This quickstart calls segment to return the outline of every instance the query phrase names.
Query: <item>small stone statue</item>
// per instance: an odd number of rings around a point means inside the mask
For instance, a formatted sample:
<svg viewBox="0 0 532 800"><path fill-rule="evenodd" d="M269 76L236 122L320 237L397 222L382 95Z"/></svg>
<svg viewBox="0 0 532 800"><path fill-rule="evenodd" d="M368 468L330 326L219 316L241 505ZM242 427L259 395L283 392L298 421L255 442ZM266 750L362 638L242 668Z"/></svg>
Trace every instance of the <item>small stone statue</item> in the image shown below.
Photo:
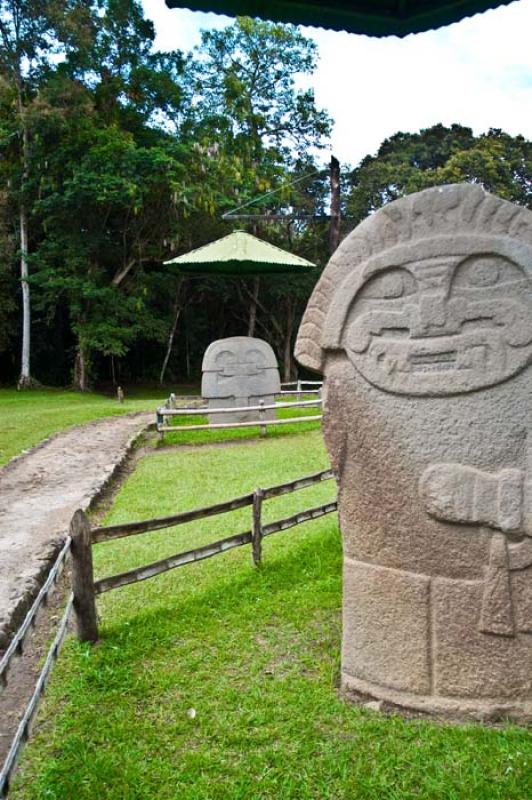
<svg viewBox="0 0 532 800"><path fill-rule="evenodd" d="M209 345L204 355L202 367L202 396L211 408L234 408L259 405L259 401L263 400L265 406L275 403L275 395L280 392L280 377L274 352L268 343L260 339L241 336L218 340ZM252 421L260 419L266 420L275 418L275 409L262 411L243 411L209 415L209 423Z"/></svg>
<svg viewBox="0 0 532 800"><path fill-rule="evenodd" d="M124 393L122 387L118 386L117 389L117 399L120 404L122 404L124 401Z"/></svg>
<svg viewBox="0 0 532 800"><path fill-rule="evenodd" d="M357 227L336 250L310 300L298 336L296 356L304 366L324 374L324 435L334 468L338 472L340 525L344 543L344 587L342 687L408 708L484 718L507 716L522 721L532 719L532 443L531 439L532 357L532 213L486 193L480 187L466 184L433 188L388 204Z"/></svg>

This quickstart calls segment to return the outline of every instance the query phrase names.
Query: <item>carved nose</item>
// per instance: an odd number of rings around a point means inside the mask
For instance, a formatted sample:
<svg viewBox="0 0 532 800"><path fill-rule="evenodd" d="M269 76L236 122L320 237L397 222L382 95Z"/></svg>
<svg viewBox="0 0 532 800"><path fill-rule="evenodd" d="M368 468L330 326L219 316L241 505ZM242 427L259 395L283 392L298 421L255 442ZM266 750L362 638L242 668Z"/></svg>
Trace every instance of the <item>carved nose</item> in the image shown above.
<svg viewBox="0 0 532 800"><path fill-rule="evenodd" d="M441 295L431 294L421 295L419 305L419 318L415 333L419 336L425 336L442 334L448 332L446 328L447 316L445 297Z"/></svg>

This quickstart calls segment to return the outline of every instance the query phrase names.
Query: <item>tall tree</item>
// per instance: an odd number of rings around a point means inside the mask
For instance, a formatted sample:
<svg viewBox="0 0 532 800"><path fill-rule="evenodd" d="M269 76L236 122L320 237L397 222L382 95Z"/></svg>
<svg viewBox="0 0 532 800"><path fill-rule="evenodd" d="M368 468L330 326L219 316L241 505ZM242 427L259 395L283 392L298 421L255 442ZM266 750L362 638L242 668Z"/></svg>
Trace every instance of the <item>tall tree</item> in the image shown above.
<svg viewBox="0 0 532 800"><path fill-rule="evenodd" d="M287 164L299 157L305 157L309 149L322 147L331 130L331 120L325 111L316 108L313 90L296 89L296 77L312 75L316 65L318 46L294 27L255 20L248 17L238 17L235 23L221 30L202 32L202 42L190 64L194 94L191 107L198 131L203 132L237 154L245 166L257 169L265 158L272 164Z"/></svg>
<svg viewBox="0 0 532 800"><path fill-rule="evenodd" d="M152 21L145 18L140 0L93 0L93 34L77 50L70 53L64 67L70 76L80 81L92 91L96 110L102 120L109 124L116 124L138 135L144 134L149 139L150 128L176 129L179 122L182 98L181 76L184 60L181 51L154 52L155 31Z"/></svg>
<svg viewBox="0 0 532 800"><path fill-rule="evenodd" d="M309 161L307 152L323 147L331 130L331 120L325 111L317 108L313 91L297 88L295 79L311 75L315 69L317 57L317 45L294 27L256 20L239 16L233 24L221 30L203 31L201 44L189 63L192 91L189 114L183 126L184 132L188 129L207 151L215 152L234 164L234 168L229 171L232 181L228 196L233 198L233 207L246 203L286 181L287 172L293 171L298 163ZM256 323L259 292L259 279L255 278L250 287L244 282L241 287L249 306L247 335L253 335ZM274 209L283 195L276 195L253 207L255 213ZM256 221L250 225L252 233L269 236L267 232Z"/></svg>
<svg viewBox="0 0 532 800"><path fill-rule="evenodd" d="M0 0L0 77L4 84L4 91L12 95L11 123L7 141L11 152L16 151L13 179L15 183L18 209L20 266L20 275L22 294L22 349L19 388L25 388L32 384L30 365L31 318L29 272L29 248L30 236L29 225L31 150L31 134L30 109L44 75L51 69L55 59L69 50L75 43L79 32L87 22L87 3L82 0L56 0L52 3L42 0Z"/></svg>
<svg viewBox="0 0 532 800"><path fill-rule="evenodd" d="M513 202L532 207L532 143L520 136L513 137L497 129L491 129L486 133L475 137L471 129L457 124L447 127L440 124L413 134L398 133L383 142L376 155L366 157L352 173L352 186L348 203L350 215L356 223L384 204L406 194L436 185L466 181L481 184L487 190Z"/></svg>
<svg viewBox="0 0 532 800"><path fill-rule="evenodd" d="M145 267L161 261L175 232L182 179L183 148L168 132L169 117L177 117L181 94L179 78L182 60L181 53L153 54L154 26L143 17L141 6L136 0L104 0L98 3L98 17L91 36L59 66L56 80L47 86L46 96L54 112L62 101L61 91L71 92L69 110L78 107L80 112L63 116L41 129L42 179L35 215L47 233L38 249L39 273L35 279L41 294L41 303L48 308L60 298L66 302L77 343L73 383L84 392L88 388L92 353L113 357L124 355L137 336L161 336L160 324L149 311L150 301Z"/></svg>

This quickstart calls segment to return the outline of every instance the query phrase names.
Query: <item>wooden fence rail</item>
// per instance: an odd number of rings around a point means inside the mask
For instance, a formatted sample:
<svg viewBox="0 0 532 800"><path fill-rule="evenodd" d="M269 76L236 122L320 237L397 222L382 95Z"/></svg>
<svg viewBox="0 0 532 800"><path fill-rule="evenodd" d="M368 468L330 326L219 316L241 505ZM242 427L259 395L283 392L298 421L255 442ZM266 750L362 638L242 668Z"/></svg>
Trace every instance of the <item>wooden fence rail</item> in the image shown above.
<svg viewBox="0 0 532 800"><path fill-rule="evenodd" d="M253 406L248 406L209 408L208 406L171 408L162 407L158 409L158 413L165 417L180 416L210 415L256 411L260 412L263 411L290 408L315 407L321 405L322 401L319 399L293 402L282 402L270 404L261 404Z"/></svg>
<svg viewBox="0 0 532 800"><path fill-rule="evenodd" d="M251 505L253 500L253 493L209 506L165 517L154 518L154 519L111 526L93 528L91 537L93 544L118 538L150 532L179 525L227 512Z"/></svg>
<svg viewBox="0 0 532 800"><path fill-rule="evenodd" d="M263 427L275 425L283 425L318 421L322 419L322 415L314 415L310 416L304 416L293 418L270 420L262 420L227 423L219 423L177 426L158 424L157 429L159 433L170 432L183 432L203 430L210 430L236 428L255 427Z"/></svg>
<svg viewBox="0 0 532 800"><path fill-rule="evenodd" d="M303 391L303 387L310 386L317 386L321 387L323 385L323 381L316 381L296 380L298 381L286 382L281 383L281 388L296 387L296 391Z"/></svg>
<svg viewBox="0 0 532 800"><path fill-rule="evenodd" d="M263 489L264 499L272 498L303 489L320 482L330 480L335 478L335 472L329 469L308 475L304 477Z"/></svg>
<svg viewBox="0 0 532 800"><path fill-rule="evenodd" d="M299 398L304 395L321 395L323 389L319 388L320 389L304 389L299 391L296 389L292 390L280 389L282 390L274 395L277 396L283 396L287 395L292 396L296 395Z"/></svg>
<svg viewBox="0 0 532 800"><path fill-rule="evenodd" d="M211 408L205 405L198 407L197 405L177 408L171 403L157 409L156 414L156 428L161 437L168 432L174 432L239 428L260 427L261 435L265 435L268 426L275 425L297 424L321 420L322 415L304 416L286 419L265 419L266 411L280 409L318 407L322 405L321 388L310 393L319 395L316 399L266 404L261 400L258 405L247 406ZM209 416L219 414L236 413L257 412L257 419L239 422L233 421L216 423L212 422L192 425L174 426L165 424L165 418L177 416ZM293 394L293 392L281 392L281 394Z"/></svg>
<svg viewBox="0 0 532 800"><path fill-rule="evenodd" d="M323 381L307 381L297 380L297 381L281 384L281 395L286 394L295 394L298 399L301 399L302 395L307 394L317 394L321 396L321 393L323 385ZM287 387L296 387L291 390ZM307 387L318 387L316 388L309 388Z"/></svg>
<svg viewBox="0 0 532 800"><path fill-rule="evenodd" d="M154 577L167 571L217 555L231 549L250 543L252 539L251 530L243 533L236 534L192 550L183 552L144 566L100 580L95 583L95 590L97 594Z"/></svg>
<svg viewBox="0 0 532 800"><path fill-rule="evenodd" d="M95 602L96 596L116 588L148 579L177 568L218 555L231 549L252 543L253 562L259 565L262 555L262 541L264 537L337 510L336 501L302 511L295 515L262 525L262 508L265 500L291 492L297 491L335 477L333 470L325 470L291 481L264 489L258 488L252 493L213 505L165 517L87 530L88 521L80 511L76 512L71 527L74 582L74 606L78 620L78 637L83 641L94 641L97 637ZM182 524L235 510L247 506L252 506L252 528L191 550L185 551L134 569L95 581L93 577L92 561L88 552L93 544L174 527Z"/></svg>
<svg viewBox="0 0 532 800"><path fill-rule="evenodd" d="M13 772L23 746L29 737L31 724L34 718L43 695L54 663L58 656L60 648L66 633L74 602L73 593L68 600L54 638L48 651L46 659L38 678L30 700L20 721L9 751L0 772L0 798L7 797Z"/></svg>

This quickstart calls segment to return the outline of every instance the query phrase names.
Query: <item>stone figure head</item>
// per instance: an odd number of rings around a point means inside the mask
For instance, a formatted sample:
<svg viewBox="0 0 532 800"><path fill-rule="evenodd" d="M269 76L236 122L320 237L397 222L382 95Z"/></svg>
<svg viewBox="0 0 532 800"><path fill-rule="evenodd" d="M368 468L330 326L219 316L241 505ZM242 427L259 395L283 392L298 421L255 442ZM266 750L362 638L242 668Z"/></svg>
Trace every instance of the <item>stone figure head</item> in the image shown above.
<svg viewBox="0 0 532 800"><path fill-rule="evenodd" d="M272 395L280 391L280 381L276 358L271 346L265 341L251 337L238 336L214 341L207 349L204 355L202 366L202 396L206 398L246 398Z"/></svg>
<svg viewBox="0 0 532 800"><path fill-rule="evenodd" d="M476 390L504 380L525 367L532 357L532 304L528 290L532 269L532 243L491 226L491 217L484 214L470 225L462 213L474 204L491 206L492 215L519 217L521 209L491 197L478 188L463 185L429 190L385 207L357 229L333 257L309 305L300 333L296 354L299 361L312 369L322 369L328 352L342 351L364 379L385 391L417 395L447 395ZM427 217L424 229L421 217Z"/></svg>
<svg viewBox="0 0 532 800"><path fill-rule="evenodd" d="M389 204L366 219L342 243L326 267L309 302L297 337L296 358L306 367L325 376L323 430L333 466L339 475L339 516L344 545L344 616L342 678L345 688L428 711L463 711L489 715L496 707L520 719L532 717L532 449L529 436L532 370L532 212L488 194L478 186L464 184L432 188Z"/></svg>

